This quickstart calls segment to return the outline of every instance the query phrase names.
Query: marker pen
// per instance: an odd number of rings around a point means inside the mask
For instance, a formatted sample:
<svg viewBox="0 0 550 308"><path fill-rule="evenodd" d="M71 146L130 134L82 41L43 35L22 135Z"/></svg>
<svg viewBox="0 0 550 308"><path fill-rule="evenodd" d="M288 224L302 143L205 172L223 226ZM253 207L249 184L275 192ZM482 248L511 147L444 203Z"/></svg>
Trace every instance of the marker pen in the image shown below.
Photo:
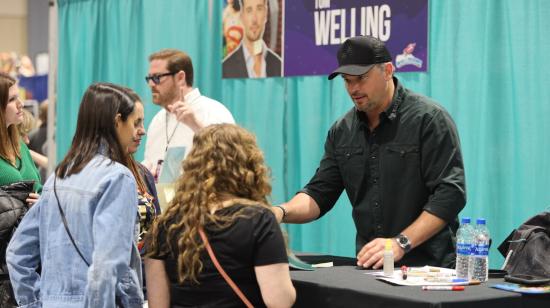
<svg viewBox="0 0 550 308"><path fill-rule="evenodd" d="M407 279L407 276L408 270L407 266L403 265L401 268L402 275L402 279L405 280Z"/></svg>
<svg viewBox="0 0 550 308"><path fill-rule="evenodd" d="M424 279L426 282L430 282L449 283L461 283L468 284L468 280L466 279L459 278L441 277L427 277Z"/></svg>
<svg viewBox="0 0 550 308"><path fill-rule="evenodd" d="M463 286L422 286L422 290L429 291L462 291L466 288Z"/></svg>

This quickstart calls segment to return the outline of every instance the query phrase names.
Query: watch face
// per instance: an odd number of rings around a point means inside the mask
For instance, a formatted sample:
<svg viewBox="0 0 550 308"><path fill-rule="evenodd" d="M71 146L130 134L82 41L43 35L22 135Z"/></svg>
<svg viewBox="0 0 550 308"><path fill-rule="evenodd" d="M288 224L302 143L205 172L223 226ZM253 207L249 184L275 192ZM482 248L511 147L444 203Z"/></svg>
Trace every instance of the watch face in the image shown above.
<svg viewBox="0 0 550 308"><path fill-rule="evenodd" d="M405 235L401 234L399 236L398 234L397 241L398 245L402 247L406 254L411 249L411 245L409 240Z"/></svg>

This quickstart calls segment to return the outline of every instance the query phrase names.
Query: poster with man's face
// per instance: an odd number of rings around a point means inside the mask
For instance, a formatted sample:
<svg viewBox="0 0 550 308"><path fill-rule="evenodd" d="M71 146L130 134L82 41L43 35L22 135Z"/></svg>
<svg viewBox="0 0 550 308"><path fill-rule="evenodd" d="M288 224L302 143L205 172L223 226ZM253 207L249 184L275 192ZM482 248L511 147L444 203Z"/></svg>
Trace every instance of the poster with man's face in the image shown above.
<svg viewBox="0 0 550 308"><path fill-rule="evenodd" d="M222 72L223 78L256 78L275 77L283 75L282 46L283 20L283 0L225 0L225 5L222 17L223 49Z"/></svg>
<svg viewBox="0 0 550 308"><path fill-rule="evenodd" d="M328 75L338 66L336 55L338 49L348 38L363 35L375 37L383 41L390 52L397 72L426 72L428 68L428 15L428 0L300 0L225 0L223 15L223 45L222 72L223 78L260 78L278 76L290 77L295 76Z"/></svg>

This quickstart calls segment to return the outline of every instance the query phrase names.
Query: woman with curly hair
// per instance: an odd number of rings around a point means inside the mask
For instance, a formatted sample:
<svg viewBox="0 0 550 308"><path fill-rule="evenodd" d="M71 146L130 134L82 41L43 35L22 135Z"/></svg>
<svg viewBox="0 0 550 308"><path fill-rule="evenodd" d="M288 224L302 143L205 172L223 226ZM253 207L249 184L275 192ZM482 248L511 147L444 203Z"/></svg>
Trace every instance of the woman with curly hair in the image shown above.
<svg viewBox="0 0 550 308"><path fill-rule="evenodd" d="M184 174L176 182L176 193L165 213L156 220L149 235L148 250L145 260L149 307L186 307L191 306L232 307L244 305L217 270L199 233L203 231L220 265L254 307L290 307L295 301L295 291L290 279L287 256L282 233L269 207L267 198L271 191L267 167L253 135L244 129L232 124L218 124L206 127L195 135L192 150L183 163Z"/></svg>

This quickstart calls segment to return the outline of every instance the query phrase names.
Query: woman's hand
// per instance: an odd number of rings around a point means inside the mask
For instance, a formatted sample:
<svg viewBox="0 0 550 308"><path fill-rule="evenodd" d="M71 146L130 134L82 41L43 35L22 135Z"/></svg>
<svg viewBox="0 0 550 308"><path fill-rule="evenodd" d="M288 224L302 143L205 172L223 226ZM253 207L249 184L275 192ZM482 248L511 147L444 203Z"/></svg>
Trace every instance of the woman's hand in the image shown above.
<svg viewBox="0 0 550 308"><path fill-rule="evenodd" d="M35 193L30 193L26 201L29 206L29 207L35 204L38 200L40 196L39 194Z"/></svg>

